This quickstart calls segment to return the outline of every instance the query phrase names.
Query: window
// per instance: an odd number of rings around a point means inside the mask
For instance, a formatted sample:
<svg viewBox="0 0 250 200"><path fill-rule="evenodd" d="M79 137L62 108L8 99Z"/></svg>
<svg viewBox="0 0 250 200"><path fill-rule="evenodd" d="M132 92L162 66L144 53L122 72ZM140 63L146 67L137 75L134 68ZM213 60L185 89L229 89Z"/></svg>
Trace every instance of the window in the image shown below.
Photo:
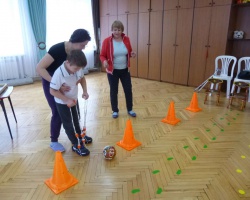
<svg viewBox="0 0 250 200"><path fill-rule="evenodd" d="M18 0L1 0L0 3L0 25L1 29L0 46L0 56L9 57L9 56L24 55L24 49L23 44L22 33L19 8L18 5Z"/></svg>
<svg viewBox="0 0 250 200"><path fill-rule="evenodd" d="M91 4L91 0L51 0L46 2L47 10L47 36L46 38L47 50L53 45L60 42L68 41L70 37L74 30L81 28L86 29L89 33L91 37L91 41L88 44L84 50L83 50L87 58L88 62L87 68L94 66L94 50L96 49L95 42L93 23L92 14Z"/></svg>
<svg viewBox="0 0 250 200"><path fill-rule="evenodd" d="M36 77L36 72L35 68L37 63L37 45L34 37L33 32L30 21L29 14L28 5L28 1L20 0L0 0L0 25L1 29L0 46L0 81L3 81L15 79L22 79L28 77Z"/></svg>

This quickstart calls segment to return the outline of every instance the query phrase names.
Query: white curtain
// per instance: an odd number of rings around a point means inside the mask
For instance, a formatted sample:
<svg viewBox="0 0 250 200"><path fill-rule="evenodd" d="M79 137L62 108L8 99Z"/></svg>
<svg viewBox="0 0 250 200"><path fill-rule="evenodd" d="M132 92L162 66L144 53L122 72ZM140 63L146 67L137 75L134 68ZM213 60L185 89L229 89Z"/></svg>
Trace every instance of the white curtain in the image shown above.
<svg viewBox="0 0 250 200"><path fill-rule="evenodd" d="M28 77L33 77L37 76L35 68L38 61L37 58L37 51L36 44L33 33L28 13L28 5L26 0L0 0L0 25L1 29L0 46L0 81L4 81L12 79L20 79Z"/></svg>
<svg viewBox="0 0 250 200"><path fill-rule="evenodd" d="M68 41L70 37L74 30L82 28L87 30L91 36L91 40L88 44L84 50L83 50L86 56L88 64L86 67L88 69L94 67L94 51L96 48L95 43L93 23L92 14L91 4L91 0L50 0L46 2L47 9L46 7L47 17L47 34L46 38L47 50L53 45L60 42Z"/></svg>

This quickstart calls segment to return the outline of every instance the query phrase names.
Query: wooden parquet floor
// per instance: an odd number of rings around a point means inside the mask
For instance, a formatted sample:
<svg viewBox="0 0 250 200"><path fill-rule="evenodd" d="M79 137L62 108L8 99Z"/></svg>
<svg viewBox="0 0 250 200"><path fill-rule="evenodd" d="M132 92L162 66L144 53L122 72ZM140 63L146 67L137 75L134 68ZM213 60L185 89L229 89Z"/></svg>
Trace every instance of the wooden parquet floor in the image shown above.
<svg viewBox="0 0 250 200"><path fill-rule="evenodd" d="M11 140L3 114L1 112L0 129L0 200L6 200L55 199L80 200L244 200L250 199L250 107L249 102L243 113L236 104L230 109L226 109L227 101L223 92L220 105L216 106L214 97L210 96L206 105L203 104L204 92L198 93L199 106L203 110L196 113L184 109L190 104L194 88L136 78L132 78L134 102L134 109L138 116L132 119L127 115L123 90L119 87L119 119L112 119L111 114L108 80L105 73L96 72L86 75L90 97L88 101L87 118L87 134L93 138L93 143L87 146L91 152L89 157L81 157L71 151L71 144L62 128L59 141L66 147L66 151L62 155L69 172L80 182L56 196L43 181L53 176L55 153L49 148L50 140L49 127L51 114L43 93L41 82L37 81L33 84L15 87L11 96L18 122L16 125L7 99L5 103L14 139ZM128 118L131 119L134 137L143 144L129 152L115 144L122 139ZM182 121L174 126L160 121L167 116L169 104L172 99L175 103L175 115ZM117 152L115 159L109 161L104 159L102 151L106 145L115 145ZM84 121L83 116L84 101L80 99L81 116L81 125Z"/></svg>

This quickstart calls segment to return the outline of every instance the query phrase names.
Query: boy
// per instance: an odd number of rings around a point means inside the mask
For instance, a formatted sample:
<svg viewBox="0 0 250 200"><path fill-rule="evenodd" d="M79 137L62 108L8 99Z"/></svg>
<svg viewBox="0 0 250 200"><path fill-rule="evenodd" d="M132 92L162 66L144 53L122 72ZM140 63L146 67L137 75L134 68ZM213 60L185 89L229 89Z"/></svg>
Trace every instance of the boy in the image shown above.
<svg viewBox="0 0 250 200"><path fill-rule="evenodd" d="M56 106L62 122L63 126L68 137L72 144L72 150L81 156L86 156L90 154L89 150L85 146L85 142L84 135L81 135L81 129L79 123L76 105L78 97L78 83L82 85L83 93L82 98L87 99L89 96L87 92L86 81L83 75L83 68L87 65L87 61L84 53L80 50L72 50L67 57L67 59L55 72L51 80L50 87L50 91L51 95L55 97ZM60 91L60 87L65 83L70 86L71 90L64 93Z"/></svg>

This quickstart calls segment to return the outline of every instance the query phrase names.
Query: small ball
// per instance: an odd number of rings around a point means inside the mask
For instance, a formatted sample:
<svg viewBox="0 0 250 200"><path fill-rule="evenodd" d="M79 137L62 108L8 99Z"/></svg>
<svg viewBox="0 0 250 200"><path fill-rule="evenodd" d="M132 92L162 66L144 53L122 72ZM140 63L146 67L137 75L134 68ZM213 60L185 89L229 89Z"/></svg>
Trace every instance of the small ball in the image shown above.
<svg viewBox="0 0 250 200"><path fill-rule="evenodd" d="M103 150L103 154L105 159L110 160L111 160L115 157L116 153L116 150L114 146L105 146Z"/></svg>

